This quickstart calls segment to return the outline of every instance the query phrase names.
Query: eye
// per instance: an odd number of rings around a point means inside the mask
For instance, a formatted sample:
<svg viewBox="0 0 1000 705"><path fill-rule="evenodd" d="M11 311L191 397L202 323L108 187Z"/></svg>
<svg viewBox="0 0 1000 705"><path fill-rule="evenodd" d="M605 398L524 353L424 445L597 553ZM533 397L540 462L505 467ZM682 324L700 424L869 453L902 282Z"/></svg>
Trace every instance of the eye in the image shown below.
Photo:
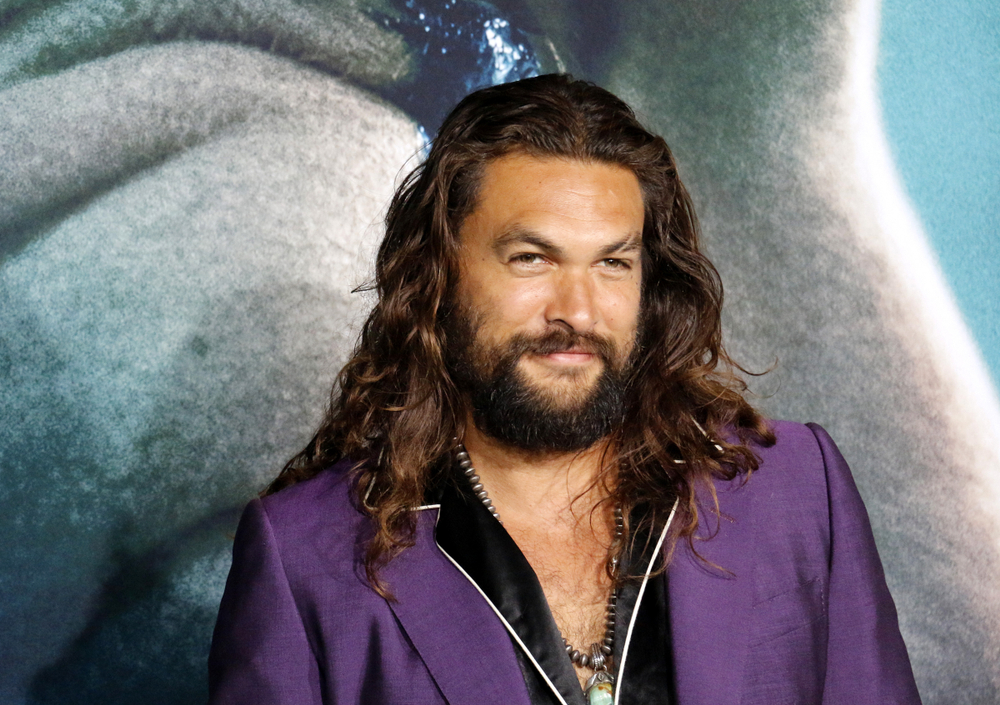
<svg viewBox="0 0 1000 705"><path fill-rule="evenodd" d="M632 263L626 260L614 258L608 258L601 261L602 266L613 269L623 269L627 270L632 268Z"/></svg>
<svg viewBox="0 0 1000 705"><path fill-rule="evenodd" d="M528 265L541 264L545 261L542 255L535 253L520 253L511 257L509 261L516 264L526 264Z"/></svg>

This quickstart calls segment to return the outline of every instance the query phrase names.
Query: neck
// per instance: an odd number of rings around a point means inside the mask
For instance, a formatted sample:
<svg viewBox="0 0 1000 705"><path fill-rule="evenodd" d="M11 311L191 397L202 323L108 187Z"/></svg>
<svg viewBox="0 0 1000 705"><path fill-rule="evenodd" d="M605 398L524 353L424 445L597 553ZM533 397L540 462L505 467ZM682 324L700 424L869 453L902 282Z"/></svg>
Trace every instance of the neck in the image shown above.
<svg viewBox="0 0 1000 705"><path fill-rule="evenodd" d="M470 422L463 445L506 530L535 572L553 617L565 640L577 647L566 646L581 686L585 686L594 674L594 667L580 654L592 654L604 643L608 654L613 647L613 628L607 627L609 616L614 614L612 582L607 572L608 554L616 535L621 536L621 518L608 503L598 506L604 495L600 474L608 443L603 442L583 451L571 453L530 453L504 445L482 434Z"/></svg>
<svg viewBox="0 0 1000 705"><path fill-rule="evenodd" d="M476 470L505 523L531 522L537 525L569 524L575 526L583 520L588 520L594 507L605 495L605 489L597 482L608 443L602 441L585 450L572 452L530 452L505 445L481 433L471 422L465 435L464 443Z"/></svg>

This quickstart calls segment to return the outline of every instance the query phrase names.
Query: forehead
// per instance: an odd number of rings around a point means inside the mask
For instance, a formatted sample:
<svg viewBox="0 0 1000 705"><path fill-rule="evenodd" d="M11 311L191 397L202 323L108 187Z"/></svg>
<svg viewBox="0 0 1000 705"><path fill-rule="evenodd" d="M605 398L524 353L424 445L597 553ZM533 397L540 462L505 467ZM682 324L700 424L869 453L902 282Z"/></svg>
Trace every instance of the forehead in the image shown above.
<svg viewBox="0 0 1000 705"><path fill-rule="evenodd" d="M642 195L638 180L632 171L624 167L608 163L556 157L539 157L522 153L514 153L491 160L484 168L477 191L476 203L462 228L463 239L472 234L501 237L507 229L537 225L578 232L636 230L641 233L644 211Z"/></svg>

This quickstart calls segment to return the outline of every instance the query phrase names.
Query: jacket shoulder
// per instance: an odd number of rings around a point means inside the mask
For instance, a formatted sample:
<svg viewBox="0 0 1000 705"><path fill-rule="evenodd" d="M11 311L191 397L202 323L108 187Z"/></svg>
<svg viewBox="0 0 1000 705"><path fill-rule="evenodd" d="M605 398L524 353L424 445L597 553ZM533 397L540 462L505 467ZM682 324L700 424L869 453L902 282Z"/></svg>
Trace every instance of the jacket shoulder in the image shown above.
<svg viewBox="0 0 1000 705"><path fill-rule="evenodd" d="M804 510L825 514L828 499L827 482L827 459L817 435L817 428L827 440L827 434L818 426L787 421L770 421L769 425L777 440L769 446L751 442L750 448L759 460L758 468L748 476L741 474L730 480L716 479L715 486L722 504L735 504L732 509L738 512L740 506L749 511L751 504L758 511L765 508L777 522L786 509L798 507Z"/></svg>
<svg viewBox="0 0 1000 705"><path fill-rule="evenodd" d="M822 470L824 465L824 456L814 429L820 429L825 436L827 434L818 425L779 420L768 422L776 438L775 444L768 447L757 445L753 449L760 460L760 470L770 471L780 468L784 471L797 473Z"/></svg>
<svg viewBox="0 0 1000 705"><path fill-rule="evenodd" d="M769 447L757 446L753 448L760 460L759 468L747 478L739 478L727 484L725 491L719 493L722 511L735 519L728 527L724 521L720 535L745 547L753 557L753 583L754 601L758 602L816 580L817 587L825 583L831 547L831 501L841 501L837 496L831 497L828 462L812 426L786 421L775 421L770 423L777 441Z"/></svg>
<svg viewBox="0 0 1000 705"><path fill-rule="evenodd" d="M298 483L252 503L248 510L255 509L264 515L278 547L286 561L295 562L298 558L304 562L313 561L317 549L324 555L341 554L344 560L353 560L355 547L369 520L356 506L351 461L341 461L308 480Z"/></svg>

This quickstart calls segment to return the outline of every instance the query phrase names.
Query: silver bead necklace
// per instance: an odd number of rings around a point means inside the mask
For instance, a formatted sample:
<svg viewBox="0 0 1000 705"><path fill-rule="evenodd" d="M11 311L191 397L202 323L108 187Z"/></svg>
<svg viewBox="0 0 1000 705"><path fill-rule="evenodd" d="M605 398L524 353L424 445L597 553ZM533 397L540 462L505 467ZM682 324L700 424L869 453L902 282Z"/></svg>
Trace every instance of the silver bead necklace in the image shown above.
<svg viewBox="0 0 1000 705"><path fill-rule="evenodd" d="M612 588L606 608L605 634L601 643L591 643L589 652L576 649L563 637L564 648L572 663L583 668L589 668L595 672L586 683L585 692L589 700L593 702L603 701L604 697L612 692L614 677L608 671L608 664L613 651L616 618L617 590ZM472 464L470 457L462 442L455 438L455 458L463 473L469 481L474 494L498 522L503 525L502 521ZM616 506L614 511L615 529L615 541L620 540L625 530L621 508ZM618 562L617 557L612 557L612 575L617 574Z"/></svg>

